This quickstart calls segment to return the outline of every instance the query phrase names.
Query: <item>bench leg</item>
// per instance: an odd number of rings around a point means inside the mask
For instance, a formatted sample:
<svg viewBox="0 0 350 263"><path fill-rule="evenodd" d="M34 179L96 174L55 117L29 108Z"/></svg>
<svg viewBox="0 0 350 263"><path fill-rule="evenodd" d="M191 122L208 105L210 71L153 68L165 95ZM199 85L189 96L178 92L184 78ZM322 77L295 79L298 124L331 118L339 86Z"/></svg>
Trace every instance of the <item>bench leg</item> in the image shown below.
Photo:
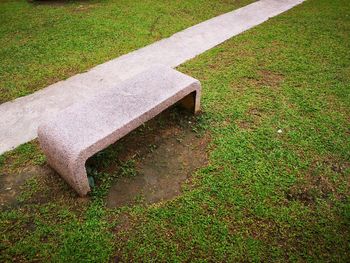
<svg viewBox="0 0 350 263"><path fill-rule="evenodd" d="M194 113L195 114L199 113L200 107L199 103L200 101L200 97L199 99L200 93L199 95L198 91L193 91L193 92L189 94L179 101L179 105L189 111Z"/></svg>

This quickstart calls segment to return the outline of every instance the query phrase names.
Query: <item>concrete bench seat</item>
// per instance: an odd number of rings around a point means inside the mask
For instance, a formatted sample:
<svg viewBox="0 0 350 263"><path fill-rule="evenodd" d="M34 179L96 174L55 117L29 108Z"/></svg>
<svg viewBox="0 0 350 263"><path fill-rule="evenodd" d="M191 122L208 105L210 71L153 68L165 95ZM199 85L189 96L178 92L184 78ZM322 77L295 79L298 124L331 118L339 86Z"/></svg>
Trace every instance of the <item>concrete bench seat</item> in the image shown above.
<svg viewBox="0 0 350 263"><path fill-rule="evenodd" d="M42 123L38 129L38 137L40 145L47 158L49 165L57 171L80 196L85 196L90 190L85 165L87 159L116 141L172 105L178 102L195 113L199 111L201 86L199 81L173 69L161 66L154 66L149 69L111 88L104 90L98 95L86 101L83 101L65 109L51 119Z"/></svg>

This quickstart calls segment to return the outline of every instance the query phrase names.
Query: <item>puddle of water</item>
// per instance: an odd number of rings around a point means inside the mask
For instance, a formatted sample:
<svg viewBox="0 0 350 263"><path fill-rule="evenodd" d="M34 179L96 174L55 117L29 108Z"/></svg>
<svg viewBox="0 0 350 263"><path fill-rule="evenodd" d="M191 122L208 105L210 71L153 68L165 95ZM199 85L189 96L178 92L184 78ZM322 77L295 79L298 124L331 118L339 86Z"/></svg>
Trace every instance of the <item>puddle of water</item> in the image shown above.
<svg viewBox="0 0 350 263"><path fill-rule="evenodd" d="M180 133L172 132L164 134L157 148L145 156L136 166L137 175L133 177L119 178L110 189L107 199L107 206L111 208L135 203L138 199L148 204L171 199L181 194L181 186L188 177L197 169L207 164L207 156L206 152L207 140L205 137L198 138L189 128L185 128Z"/></svg>

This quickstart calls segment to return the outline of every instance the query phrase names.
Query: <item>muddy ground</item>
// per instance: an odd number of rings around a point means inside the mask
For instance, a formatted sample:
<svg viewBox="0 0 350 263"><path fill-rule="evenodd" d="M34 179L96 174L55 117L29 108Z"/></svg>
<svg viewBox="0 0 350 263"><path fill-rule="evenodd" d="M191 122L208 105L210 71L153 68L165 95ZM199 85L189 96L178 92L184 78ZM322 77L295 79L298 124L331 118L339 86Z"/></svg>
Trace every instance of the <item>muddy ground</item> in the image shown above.
<svg viewBox="0 0 350 263"><path fill-rule="evenodd" d="M181 189L184 182L191 179L191 175L199 168L205 166L207 162L207 149L209 141L209 136L201 131L198 124L198 118L181 109L173 107L137 129L108 148L89 159L86 165L90 176L94 178L96 190L100 187L102 183L99 174L104 173L114 178L105 198L107 206L111 208L142 202L148 204L171 199L181 194ZM31 192L25 196L30 196L30 203L45 203L62 197L71 199L79 198L69 186L46 163L42 165L29 166L15 172L5 172L0 177L0 203L3 208L20 204L23 197L23 192ZM81 199L86 202L90 197Z"/></svg>

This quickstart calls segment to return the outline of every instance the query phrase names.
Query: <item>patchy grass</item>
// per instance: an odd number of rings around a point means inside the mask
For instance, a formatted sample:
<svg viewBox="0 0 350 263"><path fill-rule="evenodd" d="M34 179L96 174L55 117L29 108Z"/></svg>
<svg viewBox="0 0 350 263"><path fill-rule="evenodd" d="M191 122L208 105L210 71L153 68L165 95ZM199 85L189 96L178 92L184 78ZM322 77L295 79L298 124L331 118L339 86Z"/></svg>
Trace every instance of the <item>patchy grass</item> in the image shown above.
<svg viewBox="0 0 350 263"><path fill-rule="evenodd" d="M116 209L106 209L104 197L114 170L120 165L126 176L133 175L134 151L122 155L123 144L117 144L95 157L96 172L104 174L100 177L96 176L98 185L89 200L77 198L56 176L33 184L36 192L28 194L28 199L1 213L0 227L2 234L0 253L3 260L80 261L106 261L110 260L135 261L150 259L157 261L287 261L344 262L349 261L350 221L350 122L350 44L349 40L350 24L350 7L345 0L309 0L303 4L223 44L183 65L178 69L201 80L203 85L203 114L191 125L211 135L209 165L197 171L183 188L183 194L171 201L146 206L141 203ZM2 157L3 167L9 167L21 154L14 153L10 158ZM136 152L152 148L153 143L139 146L130 144ZM153 126L144 126L139 136ZM115 153L122 162L115 160ZM165 120L158 124L167 125Z"/></svg>
<svg viewBox="0 0 350 263"><path fill-rule="evenodd" d="M22 96L27 95L48 85L69 77L77 73L83 72L94 66L171 35L181 30L222 13L229 11L252 2L254 0L236 0L232 1L220 0L215 1L205 0L194 0L166 1L144 0L139 1L121 0L98 1L100 0L82 1L21 1L0 1L0 103Z"/></svg>
<svg viewBox="0 0 350 263"><path fill-rule="evenodd" d="M2 172L7 173L12 173L19 172L23 169L29 166L36 165L42 165L46 162L46 158L44 154L40 150L39 144L36 140L32 142L23 144L18 147L12 151L10 151L0 156L0 168L2 168Z"/></svg>

